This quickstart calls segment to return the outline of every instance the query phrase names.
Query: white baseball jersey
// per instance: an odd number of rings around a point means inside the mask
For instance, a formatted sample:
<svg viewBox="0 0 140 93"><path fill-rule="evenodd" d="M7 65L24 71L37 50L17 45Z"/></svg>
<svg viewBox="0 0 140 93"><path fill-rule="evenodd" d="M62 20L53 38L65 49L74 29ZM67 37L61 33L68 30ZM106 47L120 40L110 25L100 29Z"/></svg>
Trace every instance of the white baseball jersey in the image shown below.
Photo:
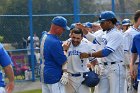
<svg viewBox="0 0 140 93"><path fill-rule="evenodd" d="M98 51L103 49L102 45L101 47L102 44L98 42L93 43L94 45L95 52L96 51ZM93 35L97 37L102 37L103 33L104 34L103 30L100 30L96 31ZM101 64L101 58L97 58L99 64L100 62Z"/></svg>
<svg viewBox="0 0 140 93"><path fill-rule="evenodd" d="M85 53L90 53L94 52L93 45L93 44L86 39L83 38L81 41L81 43L77 46L76 47L72 45L72 42L68 50L68 56L67 54L68 58L67 57L68 61L68 69L67 67L68 72L72 73L85 72L89 71L89 69L87 67L87 63L90 62L94 61L96 59L93 57L88 58L80 59L80 53L87 52Z"/></svg>
<svg viewBox="0 0 140 93"><path fill-rule="evenodd" d="M132 45L133 39L135 35L140 34L140 31L132 26L125 32L124 31L123 39L123 43L124 51L128 51L126 53L128 52L127 56L125 56L130 62L130 53L132 52L130 52ZM139 58L137 58L136 62L139 62Z"/></svg>
<svg viewBox="0 0 140 93"><path fill-rule="evenodd" d="M104 57L102 58L102 62L114 62L114 61L116 62L123 61L123 54L124 56L123 48L123 44L122 46L123 40L123 35L116 29L118 28L115 28L111 29L111 30L107 32L103 32L105 33L101 36L96 36L92 35L89 33L85 36L89 38L88 40L92 41L93 43L93 39L94 40L102 45L102 47L106 48L112 51L114 53L112 53L106 57Z"/></svg>
<svg viewBox="0 0 140 93"><path fill-rule="evenodd" d="M38 48L39 44L39 42L40 42L38 37L36 36L34 36L33 39L33 46L34 48ZM31 42L29 42L27 48L31 49L30 48L31 44L30 46ZM30 49L28 52L27 50L28 55L32 54L31 53ZM30 36L26 39L29 41L31 40ZM35 51L34 52L35 54Z"/></svg>
<svg viewBox="0 0 140 93"><path fill-rule="evenodd" d="M94 46L96 51L98 51L102 49L103 49L101 45L101 43L95 41L95 42ZM103 30L98 30L100 31L96 31L93 35L97 37L102 37L103 33L104 34Z"/></svg>

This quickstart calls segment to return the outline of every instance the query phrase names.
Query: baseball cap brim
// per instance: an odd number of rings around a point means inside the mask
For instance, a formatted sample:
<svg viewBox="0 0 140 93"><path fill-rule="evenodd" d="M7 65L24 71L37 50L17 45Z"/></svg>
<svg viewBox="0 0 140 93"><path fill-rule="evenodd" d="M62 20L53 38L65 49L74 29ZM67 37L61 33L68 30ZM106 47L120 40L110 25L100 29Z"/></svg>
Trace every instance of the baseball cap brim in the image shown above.
<svg viewBox="0 0 140 93"><path fill-rule="evenodd" d="M130 23L123 23L125 24L121 24L124 25L130 25Z"/></svg>
<svg viewBox="0 0 140 93"><path fill-rule="evenodd" d="M107 20L102 19L104 20L99 20L96 22L101 23Z"/></svg>

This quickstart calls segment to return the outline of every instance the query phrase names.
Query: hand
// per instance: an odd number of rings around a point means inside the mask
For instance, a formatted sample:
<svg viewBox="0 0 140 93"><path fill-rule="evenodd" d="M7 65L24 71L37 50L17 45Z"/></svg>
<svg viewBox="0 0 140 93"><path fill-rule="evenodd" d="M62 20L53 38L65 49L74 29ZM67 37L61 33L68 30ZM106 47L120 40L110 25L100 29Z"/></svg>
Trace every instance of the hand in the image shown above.
<svg viewBox="0 0 140 93"><path fill-rule="evenodd" d="M85 35L88 34L88 28L86 28L83 24L79 23L77 23L76 26L76 28L82 29L82 31Z"/></svg>
<svg viewBox="0 0 140 93"><path fill-rule="evenodd" d="M89 54L87 53L81 53L80 56L81 59L86 58L90 57L89 56Z"/></svg>
<svg viewBox="0 0 140 93"><path fill-rule="evenodd" d="M134 65L131 65L130 63L130 74L132 79L136 79L136 70L134 69Z"/></svg>
<svg viewBox="0 0 140 93"><path fill-rule="evenodd" d="M14 82L9 82L6 86L6 93L12 93L12 92L14 88Z"/></svg>
<svg viewBox="0 0 140 93"><path fill-rule="evenodd" d="M97 65L95 65L94 69L95 73L97 73L99 76L100 72L100 67Z"/></svg>
<svg viewBox="0 0 140 93"><path fill-rule="evenodd" d="M67 72L63 72L63 74L60 80L60 82L64 85L66 85L68 82L68 73Z"/></svg>
<svg viewBox="0 0 140 93"><path fill-rule="evenodd" d="M72 43L67 41L65 42L64 42L62 46L63 46L63 50L68 50L71 44Z"/></svg>
<svg viewBox="0 0 140 93"><path fill-rule="evenodd" d="M87 68L93 68L91 64L89 63L87 63Z"/></svg>

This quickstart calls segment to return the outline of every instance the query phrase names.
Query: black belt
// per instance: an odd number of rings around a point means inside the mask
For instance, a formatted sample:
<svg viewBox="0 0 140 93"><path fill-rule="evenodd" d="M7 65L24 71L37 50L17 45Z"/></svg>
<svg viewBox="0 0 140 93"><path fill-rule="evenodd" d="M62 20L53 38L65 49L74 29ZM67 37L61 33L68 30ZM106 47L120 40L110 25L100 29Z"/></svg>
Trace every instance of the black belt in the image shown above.
<svg viewBox="0 0 140 93"><path fill-rule="evenodd" d="M77 74L71 74L71 76L76 77L78 77L82 75L79 73L75 73Z"/></svg>
<svg viewBox="0 0 140 93"><path fill-rule="evenodd" d="M135 62L135 65L138 65L139 63L140 62Z"/></svg>
<svg viewBox="0 0 140 93"><path fill-rule="evenodd" d="M103 62L103 66L104 64L105 66L111 64L112 65L120 62L115 62L117 61L113 62ZM122 62L124 61L119 61ZM101 62L101 64L102 64L102 63Z"/></svg>
<svg viewBox="0 0 140 93"><path fill-rule="evenodd" d="M79 73L68 73L72 76L75 77L84 76L82 75L86 74L86 72L83 72Z"/></svg>
<svg viewBox="0 0 140 93"><path fill-rule="evenodd" d="M109 65L109 63L105 62L102 63L105 65ZM113 64L116 64L116 62L110 62L111 66Z"/></svg>

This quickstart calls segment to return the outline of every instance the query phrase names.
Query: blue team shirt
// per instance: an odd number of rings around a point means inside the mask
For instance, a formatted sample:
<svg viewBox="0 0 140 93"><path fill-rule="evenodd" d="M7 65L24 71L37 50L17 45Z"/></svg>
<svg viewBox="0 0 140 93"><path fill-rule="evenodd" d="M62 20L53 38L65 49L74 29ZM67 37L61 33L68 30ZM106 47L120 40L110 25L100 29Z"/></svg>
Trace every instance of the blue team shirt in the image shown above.
<svg viewBox="0 0 140 93"><path fill-rule="evenodd" d="M1 43L0 44L0 65L3 67L5 67L11 64L12 60L11 62L11 59L6 51L3 47ZM4 75L2 71L0 71L0 87L4 87L5 85L4 79Z"/></svg>
<svg viewBox="0 0 140 93"><path fill-rule="evenodd" d="M139 34L134 37L132 46L131 51L133 53L137 53L139 55L139 59L140 57L140 34ZM138 71L137 79L140 80L140 58L139 60Z"/></svg>
<svg viewBox="0 0 140 93"><path fill-rule="evenodd" d="M44 77L44 83L49 84L53 84L59 82L62 76L62 67L63 63L65 63L67 59L65 55L64 54L62 46L62 42L60 41L56 35L48 34L47 33L47 37L44 44L44 54L43 52L45 61L44 63L45 67L44 65L44 73L43 71Z"/></svg>

